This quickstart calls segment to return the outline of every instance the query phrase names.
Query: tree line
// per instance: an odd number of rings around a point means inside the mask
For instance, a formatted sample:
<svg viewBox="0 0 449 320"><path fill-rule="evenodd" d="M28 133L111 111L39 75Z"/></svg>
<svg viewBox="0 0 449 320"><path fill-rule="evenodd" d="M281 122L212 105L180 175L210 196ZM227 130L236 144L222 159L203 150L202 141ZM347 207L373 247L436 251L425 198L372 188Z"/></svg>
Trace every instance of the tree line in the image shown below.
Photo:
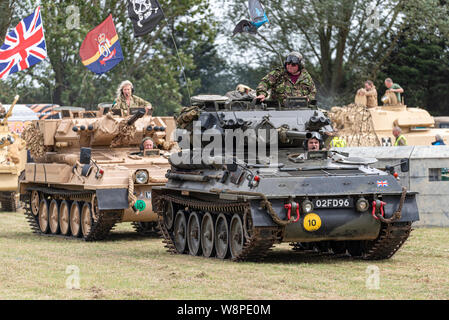
<svg viewBox="0 0 449 320"><path fill-rule="evenodd" d="M152 102L158 114L172 114L188 103L190 94L209 93L223 94L234 89L239 82L255 88L262 77L272 69L280 65L289 51L300 51L306 59L306 66L317 84L319 105L326 108L351 103L356 92L367 78L373 80L379 92L379 100L385 89L382 81L389 76L405 89L405 101L407 105L424 107L435 115L446 115L446 105L449 100L449 57L448 42L449 36L448 3L442 0L377 0L373 1L353 0L303 0L262 0L270 20L269 28L263 27L258 35L243 34L230 38L232 28L241 18L247 18L247 0L227 1L230 10L220 17L212 11L211 3L222 0L159 0L169 18L150 34L138 39L134 38L131 23L127 16L126 1L117 0L69 1L41 1L49 60L0 82L0 101L9 101L17 93L21 95L24 103L44 102L93 108L100 102L112 102L117 85L124 79L132 80L136 88L136 94ZM109 13L113 15L125 57L124 61L107 74L97 77L82 65L77 51L88 31L103 21ZM32 0L25 1L5 0L1 5L0 35L3 40L7 29L11 28L37 5L38 1ZM79 24L73 28L68 27L70 19L77 21L73 11L67 9L71 4L79 9ZM174 35L187 80L183 76L172 39ZM224 41L217 42L219 35Z"/></svg>

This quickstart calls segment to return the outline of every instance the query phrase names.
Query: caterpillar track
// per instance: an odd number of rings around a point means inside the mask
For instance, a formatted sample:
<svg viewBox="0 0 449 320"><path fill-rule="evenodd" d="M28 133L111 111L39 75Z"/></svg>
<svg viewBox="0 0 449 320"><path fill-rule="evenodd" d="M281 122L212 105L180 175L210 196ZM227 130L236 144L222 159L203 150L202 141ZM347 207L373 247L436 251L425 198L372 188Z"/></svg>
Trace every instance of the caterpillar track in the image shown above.
<svg viewBox="0 0 449 320"><path fill-rule="evenodd" d="M267 255L274 244L280 241L282 234L282 229L278 227L253 227L250 219L249 210L249 204L244 202L240 203L218 201L213 203L204 201L194 200L184 197L169 195L162 195L157 205L159 220L159 228L164 239L165 246L170 253L177 254L184 254L189 253L193 255L202 255L208 257L213 257L235 261L258 261L263 259ZM179 246L176 242L179 231L174 223L170 229L167 223L167 210L164 209L170 208L168 214L175 213L170 211L174 208L178 209L177 214L185 215L187 221L193 213L202 215L203 216L208 215L212 216L215 228L220 225L217 222L225 216L229 226L226 230L228 234L225 238L229 241L223 247L227 248L225 253L219 247L217 239L219 235L215 237L213 252L205 254L205 250L192 250L189 243L185 246ZM239 228L233 229L231 223L234 221L237 225L240 218L242 230L238 232ZM189 237L188 233L185 237Z"/></svg>
<svg viewBox="0 0 449 320"><path fill-rule="evenodd" d="M244 221L243 226L244 239L242 248L234 252L230 249L226 255L217 255L217 248L215 257L224 259L229 258L233 261L256 261L261 260L267 255L274 244L282 241L282 227L252 227L251 221L247 219L250 215L245 215L249 208L247 203L221 202L206 202L173 195L162 195L161 200L158 204L159 228L164 239L165 246L172 254L187 254L200 255L201 251L190 250L188 242L185 246L176 245L177 231L175 226L167 228L166 213L176 208L186 216L186 222L194 211L196 215L199 211L203 216L205 212L215 215L214 222L219 214L225 214L230 221L236 214ZM391 258L399 249L409 237L411 230L411 223L396 223L382 223L378 238L372 241L326 241L313 243L291 243L294 251L304 251L320 253L329 253L340 254L348 252L352 256L361 258L365 260L379 260ZM228 245L231 249L232 238L232 229L229 225ZM191 237L186 229L186 238ZM176 209L171 213L175 214Z"/></svg>
<svg viewBox="0 0 449 320"><path fill-rule="evenodd" d="M343 254L347 252L352 256L361 258L365 260L378 260L389 259L398 251L408 238L412 230L410 222L398 222L394 223L382 223L378 238L372 241L329 241L321 243L317 242L303 243L291 243L292 249L298 252L305 251L309 251L317 253L324 253Z"/></svg>
<svg viewBox="0 0 449 320"><path fill-rule="evenodd" d="M132 222L131 224L136 232L140 235L142 236L151 237L157 237L161 234L160 233L157 222Z"/></svg>
<svg viewBox="0 0 449 320"><path fill-rule="evenodd" d="M123 213L119 212L103 211L99 211L96 205L95 193L87 191L72 191L38 187L34 188L29 188L27 193L21 197L25 204L25 215L33 233L50 237L58 237L68 239L76 239L88 241L95 241L104 240L114 228L115 224L121 220ZM70 207L70 216L66 219L60 218L63 201ZM72 214L78 209L78 219L72 219ZM36 194L39 198L39 207L36 209ZM53 218L56 214L52 215L52 210L57 212L57 219ZM67 227L63 228L61 223L67 223ZM78 226L73 226L74 222Z"/></svg>
<svg viewBox="0 0 449 320"><path fill-rule="evenodd" d="M20 207L18 199L17 200L15 191L10 193L1 193L0 196L0 200L2 207L1 206L1 211L10 212L15 212Z"/></svg>

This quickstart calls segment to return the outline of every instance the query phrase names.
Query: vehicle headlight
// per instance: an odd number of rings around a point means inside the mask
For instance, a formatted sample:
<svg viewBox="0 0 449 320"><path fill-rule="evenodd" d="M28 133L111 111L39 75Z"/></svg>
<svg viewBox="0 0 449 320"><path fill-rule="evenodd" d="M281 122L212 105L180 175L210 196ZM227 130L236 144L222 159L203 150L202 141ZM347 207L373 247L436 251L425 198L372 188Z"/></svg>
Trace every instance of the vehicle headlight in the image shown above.
<svg viewBox="0 0 449 320"><path fill-rule="evenodd" d="M313 203L309 200L305 200L302 204L302 208L304 213L309 213L313 211L314 207Z"/></svg>
<svg viewBox="0 0 449 320"><path fill-rule="evenodd" d="M360 212L364 212L368 210L369 208L369 201L364 198L359 198L356 203L356 209Z"/></svg>
<svg viewBox="0 0 449 320"><path fill-rule="evenodd" d="M136 172L135 177L136 177L135 179L136 183L141 184L146 184L148 181L148 175L147 171L143 170L140 170Z"/></svg>

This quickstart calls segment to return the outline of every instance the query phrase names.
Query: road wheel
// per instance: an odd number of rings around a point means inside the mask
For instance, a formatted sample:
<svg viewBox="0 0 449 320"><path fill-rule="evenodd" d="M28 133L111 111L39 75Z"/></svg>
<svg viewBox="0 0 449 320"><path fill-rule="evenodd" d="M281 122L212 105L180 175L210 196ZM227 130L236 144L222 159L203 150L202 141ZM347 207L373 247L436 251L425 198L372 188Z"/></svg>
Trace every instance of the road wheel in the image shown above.
<svg viewBox="0 0 449 320"><path fill-rule="evenodd" d="M89 234L91 230L93 224L93 220L92 215L91 206L89 203L85 202L82 208L81 217L81 224L82 234L85 239Z"/></svg>
<svg viewBox="0 0 449 320"><path fill-rule="evenodd" d="M172 229L175 218L175 216L172 202L167 202L166 207L166 209L164 213L164 223L167 229L168 230Z"/></svg>
<svg viewBox="0 0 449 320"><path fill-rule="evenodd" d="M40 203L39 208L38 215L39 225L41 232L45 234L49 232L49 208L48 203L46 199L42 199Z"/></svg>
<svg viewBox="0 0 449 320"><path fill-rule="evenodd" d="M49 211L49 216L50 230L52 234L58 234L60 229L59 224L59 205L57 200L53 199L50 204Z"/></svg>
<svg viewBox="0 0 449 320"><path fill-rule="evenodd" d="M176 249L178 253L184 253L186 249L187 243L187 238L186 240L187 232L187 225L186 218L184 212L180 210L181 211L178 211L175 217L174 224L173 229L174 227L173 235L174 233L174 240Z"/></svg>
<svg viewBox="0 0 449 320"><path fill-rule="evenodd" d="M198 213L194 212L192 212L189 217L188 223L187 226L187 238L189 251L190 255L196 256L200 254L201 246L201 217Z"/></svg>
<svg viewBox="0 0 449 320"><path fill-rule="evenodd" d="M66 236L70 234L70 206L68 201L65 200L61 202L59 209L59 221L60 231L62 235Z"/></svg>
<svg viewBox="0 0 449 320"><path fill-rule="evenodd" d="M237 257L242 253L245 241L244 236L244 232L242 220L239 214L234 214L231 221L230 226L230 239L229 243L230 247L230 250L232 258L236 258Z"/></svg>
<svg viewBox="0 0 449 320"><path fill-rule="evenodd" d="M212 257L214 253L214 240L215 236L214 229L214 221L212 215L208 212L203 216L201 226L201 244L202 252L204 257Z"/></svg>
<svg viewBox="0 0 449 320"><path fill-rule="evenodd" d="M79 237L81 233L81 213L80 204L76 201L74 201L71 206L70 213L70 229L73 237Z"/></svg>
<svg viewBox="0 0 449 320"><path fill-rule="evenodd" d="M216 220L215 231L215 242L216 254L217 258L224 259L228 256L229 250L229 225L226 217L224 214L220 214Z"/></svg>
<svg viewBox="0 0 449 320"><path fill-rule="evenodd" d="M39 212L40 199L39 192L35 190L33 190L31 194L31 198L30 202L31 206L31 211L33 214L33 215L37 216Z"/></svg>

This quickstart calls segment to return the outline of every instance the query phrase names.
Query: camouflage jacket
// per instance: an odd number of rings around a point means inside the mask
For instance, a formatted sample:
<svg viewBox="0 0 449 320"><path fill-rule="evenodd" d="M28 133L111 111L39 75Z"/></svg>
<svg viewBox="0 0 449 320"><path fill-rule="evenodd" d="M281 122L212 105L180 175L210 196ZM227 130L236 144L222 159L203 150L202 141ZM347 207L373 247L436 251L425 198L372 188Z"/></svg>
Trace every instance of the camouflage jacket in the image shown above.
<svg viewBox="0 0 449 320"><path fill-rule="evenodd" d="M112 108L115 109L121 109L123 114L123 116L128 116L129 114L130 109L135 108L142 108L147 106L151 106L151 103L146 101L143 99L139 97L134 95L131 97L129 105L126 103L126 99L122 94L121 97L116 100Z"/></svg>
<svg viewBox="0 0 449 320"><path fill-rule="evenodd" d="M257 96L262 94L268 97L269 90L271 90L271 100L278 100L283 103L287 97L296 97L300 96L307 97L311 100L315 99L316 92L316 88L312 78L308 72L304 68L296 83L292 82L289 75L285 69L280 68L271 72L263 78L257 88Z"/></svg>

